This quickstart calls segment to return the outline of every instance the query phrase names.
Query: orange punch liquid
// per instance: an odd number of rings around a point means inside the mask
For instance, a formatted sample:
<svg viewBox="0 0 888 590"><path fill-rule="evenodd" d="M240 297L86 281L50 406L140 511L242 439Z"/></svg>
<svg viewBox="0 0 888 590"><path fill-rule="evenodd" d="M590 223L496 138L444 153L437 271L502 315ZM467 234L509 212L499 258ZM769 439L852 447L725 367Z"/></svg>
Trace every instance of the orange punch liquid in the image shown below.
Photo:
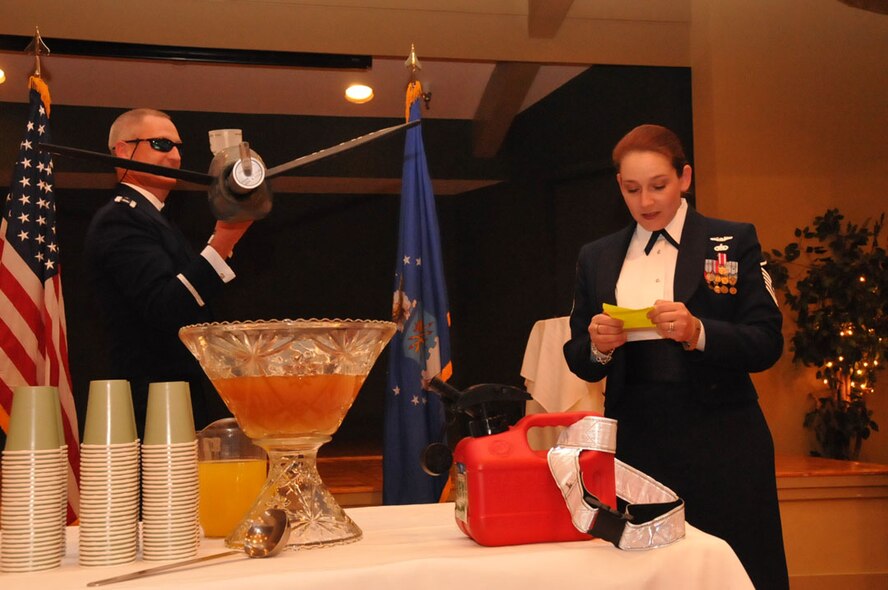
<svg viewBox="0 0 888 590"><path fill-rule="evenodd" d="M337 430L354 400L366 376L330 374L326 375L283 376L257 376L216 379L212 382L246 434L252 439L279 438L312 434L332 435Z"/></svg>

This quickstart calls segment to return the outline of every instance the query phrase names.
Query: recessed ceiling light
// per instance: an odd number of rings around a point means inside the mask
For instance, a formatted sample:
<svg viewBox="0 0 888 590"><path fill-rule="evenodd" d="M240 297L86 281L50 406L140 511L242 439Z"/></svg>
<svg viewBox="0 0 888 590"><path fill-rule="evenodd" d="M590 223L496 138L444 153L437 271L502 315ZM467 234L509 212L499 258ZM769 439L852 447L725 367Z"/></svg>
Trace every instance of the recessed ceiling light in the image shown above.
<svg viewBox="0 0 888 590"><path fill-rule="evenodd" d="M5 72L1 69L0 70L0 84L4 83L6 80Z"/></svg>
<svg viewBox="0 0 888 590"><path fill-rule="evenodd" d="M374 96L372 88L368 86L359 84L353 84L346 89L345 94L346 100L358 104L362 104L368 102L373 99Z"/></svg>

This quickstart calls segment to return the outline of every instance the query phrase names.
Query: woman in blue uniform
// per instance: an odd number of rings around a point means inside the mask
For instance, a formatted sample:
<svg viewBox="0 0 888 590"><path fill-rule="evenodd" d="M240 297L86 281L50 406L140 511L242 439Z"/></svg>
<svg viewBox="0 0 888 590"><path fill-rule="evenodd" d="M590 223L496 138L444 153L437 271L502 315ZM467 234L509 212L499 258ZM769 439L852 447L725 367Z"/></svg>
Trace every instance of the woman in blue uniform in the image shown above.
<svg viewBox="0 0 888 590"><path fill-rule="evenodd" d="M613 159L621 192L635 222L622 230L585 245L579 253L570 339L563 348L570 370L589 382L606 378L605 415L618 420L617 457L669 486L685 500L687 522L730 543L758 589L789 588L776 490L773 442L749 374L770 368L782 354L781 315L771 287L754 227L750 224L708 218L693 210L682 195L690 188L692 171L677 135L658 125L642 125L632 130L614 148ZM621 319L603 313L603 303L632 309L649 308L650 326L628 330Z"/></svg>

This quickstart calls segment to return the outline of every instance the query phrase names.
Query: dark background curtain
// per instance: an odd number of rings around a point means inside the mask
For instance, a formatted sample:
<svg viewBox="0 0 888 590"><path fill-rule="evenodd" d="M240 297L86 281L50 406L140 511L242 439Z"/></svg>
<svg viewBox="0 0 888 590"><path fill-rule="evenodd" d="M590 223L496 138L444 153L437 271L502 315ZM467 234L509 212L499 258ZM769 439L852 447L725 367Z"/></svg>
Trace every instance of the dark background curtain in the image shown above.
<svg viewBox="0 0 888 590"><path fill-rule="evenodd" d="M460 388L485 381L523 386L519 372L527 338L535 321L570 313L576 256L581 245L631 222L614 180L609 154L616 141L633 126L649 122L667 125L680 135L693 162L690 69L682 68L594 66L518 116L496 159L478 159L471 156L471 121L424 118L423 133L432 179L496 179L502 182L463 194L438 196L438 210L452 318L451 332L454 373L451 383ZM213 304L216 320L304 318L389 319L391 312L393 270L398 228L398 195L324 194L278 194L270 217L256 224L237 247L233 264L238 277ZM240 128L251 145L271 166L400 121L379 119L171 112L185 143L183 168L206 171L211 158L206 131L218 128ZM82 244L92 214L111 197L110 190L63 188L56 188L64 295L66 300L71 370L82 428L89 379L107 378L106 347L97 308L85 282ZM383 395L387 357L384 351L328 450L381 448ZM301 174L314 176L400 178L404 138L399 135L304 169ZM52 105L53 142L98 151L105 150L109 125L124 109ZM168 215L201 250L214 225L203 192L178 191L167 200ZM3 103L0 113L0 159L10 170L26 118L26 104ZM56 172L110 172L99 164L56 157Z"/></svg>

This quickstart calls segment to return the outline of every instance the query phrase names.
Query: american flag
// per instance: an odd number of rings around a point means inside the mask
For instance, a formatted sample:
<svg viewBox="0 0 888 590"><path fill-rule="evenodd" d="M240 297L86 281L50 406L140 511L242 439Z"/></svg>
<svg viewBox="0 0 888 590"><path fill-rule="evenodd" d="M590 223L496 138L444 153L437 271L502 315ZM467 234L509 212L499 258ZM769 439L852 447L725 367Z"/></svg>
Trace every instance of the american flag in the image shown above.
<svg viewBox="0 0 888 590"><path fill-rule="evenodd" d="M45 385L58 387L60 397L65 438L68 448L68 523L75 521L79 498L77 484L79 469L79 434L68 359L66 327L59 261L59 247L56 232L56 209L53 191L53 165L50 153L37 150L38 142L49 142L50 97L48 88L41 78L32 77L30 81L30 110L25 135L20 147L0 223L0 307L3 311L0 321L0 427L7 432L14 387L26 385Z"/></svg>

